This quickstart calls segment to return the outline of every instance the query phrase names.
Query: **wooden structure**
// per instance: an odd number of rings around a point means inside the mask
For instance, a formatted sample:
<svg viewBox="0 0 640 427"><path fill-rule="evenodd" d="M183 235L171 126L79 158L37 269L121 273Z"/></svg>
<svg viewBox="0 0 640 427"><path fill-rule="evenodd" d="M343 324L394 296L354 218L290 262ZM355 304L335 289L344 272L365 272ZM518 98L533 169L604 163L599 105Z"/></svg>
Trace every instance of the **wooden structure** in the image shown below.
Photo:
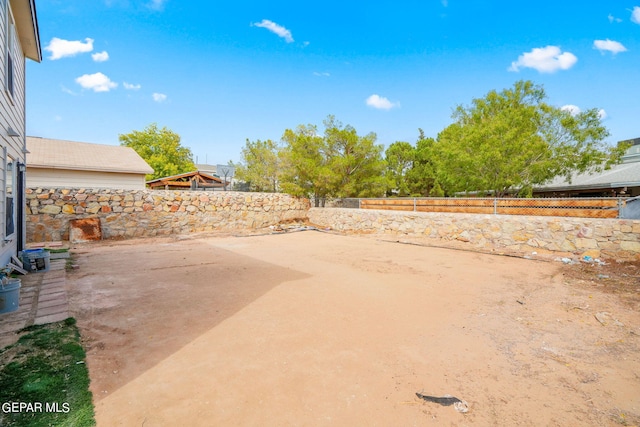
<svg viewBox="0 0 640 427"><path fill-rule="evenodd" d="M156 179L147 181L147 186L153 189L176 190L212 190L224 188L224 183L219 177L199 171L193 171L191 172Z"/></svg>
<svg viewBox="0 0 640 427"><path fill-rule="evenodd" d="M623 198L581 198L559 199L530 198L526 199L514 198L388 198L384 199L360 199L358 206L362 209L399 210L405 211L492 214L548 216L606 218L617 218L620 210L626 203Z"/></svg>

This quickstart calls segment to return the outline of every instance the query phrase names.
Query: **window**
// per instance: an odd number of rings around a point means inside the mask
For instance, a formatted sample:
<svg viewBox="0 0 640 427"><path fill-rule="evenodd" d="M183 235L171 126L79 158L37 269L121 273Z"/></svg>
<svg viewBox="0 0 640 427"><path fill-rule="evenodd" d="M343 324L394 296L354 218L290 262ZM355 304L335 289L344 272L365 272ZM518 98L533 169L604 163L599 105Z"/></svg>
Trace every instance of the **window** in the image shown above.
<svg viewBox="0 0 640 427"><path fill-rule="evenodd" d="M5 239L15 233L15 212L14 199L15 193L14 184L16 180L15 177L14 159L8 156L7 159L5 169Z"/></svg>

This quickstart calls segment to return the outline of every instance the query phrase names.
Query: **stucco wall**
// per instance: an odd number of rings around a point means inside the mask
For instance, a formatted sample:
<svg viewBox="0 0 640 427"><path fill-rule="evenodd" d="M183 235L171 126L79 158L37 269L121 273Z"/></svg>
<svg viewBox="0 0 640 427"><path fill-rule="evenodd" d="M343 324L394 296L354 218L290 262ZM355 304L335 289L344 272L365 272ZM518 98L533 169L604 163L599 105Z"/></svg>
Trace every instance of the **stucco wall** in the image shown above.
<svg viewBox="0 0 640 427"><path fill-rule="evenodd" d="M275 193L253 193L156 190L126 190L63 188L31 188L26 190L27 242L37 242L63 240L69 240L69 220L95 217L99 218L103 239L116 238L147 237L204 231L229 230L244 228L260 228L287 220L304 219L309 208L308 200Z"/></svg>
<svg viewBox="0 0 640 427"><path fill-rule="evenodd" d="M115 172L72 170L34 167L27 165L26 184L27 188L37 188L43 186L49 188L58 187L65 188L74 187L78 188L82 187L87 188L112 188L132 190L142 190L146 188L145 174L140 174Z"/></svg>
<svg viewBox="0 0 640 427"><path fill-rule="evenodd" d="M572 255L626 259L640 259L640 220L569 218L551 217L432 213L368 210L336 208L311 208L308 215L309 221L314 224L340 231L363 233L375 233L424 237L445 244L449 242L463 242L468 246L489 250L498 249L525 254L535 252L541 255Z"/></svg>

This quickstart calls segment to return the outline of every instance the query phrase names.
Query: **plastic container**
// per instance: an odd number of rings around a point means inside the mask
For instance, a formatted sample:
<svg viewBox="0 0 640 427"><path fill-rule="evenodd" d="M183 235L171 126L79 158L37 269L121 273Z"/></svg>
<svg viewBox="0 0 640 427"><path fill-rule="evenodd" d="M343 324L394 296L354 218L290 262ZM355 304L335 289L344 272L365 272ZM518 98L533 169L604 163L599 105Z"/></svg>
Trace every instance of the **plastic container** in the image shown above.
<svg viewBox="0 0 640 427"><path fill-rule="evenodd" d="M0 280L0 314L9 313L18 310L19 306L19 296L21 285L21 279L8 279L8 283L3 285Z"/></svg>
<svg viewBox="0 0 640 427"><path fill-rule="evenodd" d="M24 269L30 272L44 272L49 270L50 266L50 252L40 248L41 249L27 249L22 252L22 257L23 265Z"/></svg>

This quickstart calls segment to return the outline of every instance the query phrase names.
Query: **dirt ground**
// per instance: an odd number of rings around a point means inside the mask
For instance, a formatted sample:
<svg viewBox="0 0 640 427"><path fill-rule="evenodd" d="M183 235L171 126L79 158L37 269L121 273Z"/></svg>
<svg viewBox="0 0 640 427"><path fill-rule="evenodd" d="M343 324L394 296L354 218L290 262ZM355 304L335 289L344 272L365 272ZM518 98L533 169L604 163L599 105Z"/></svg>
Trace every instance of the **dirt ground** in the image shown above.
<svg viewBox="0 0 640 427"><path fill-rule="evenodd" d="M99 426L221 426L225 425L322 426L464 426L468 425L579 426L639 425L640 421L640 285L638 265L574 265L395 243L372 238L307 231L287 234L252 236L199 236L79 245L72 250L77 269L67 274L72 314L77 318L87 349L91 384ZM417 398L416 392L434 396L452 395L468 403L468 413Z"/></svg>

